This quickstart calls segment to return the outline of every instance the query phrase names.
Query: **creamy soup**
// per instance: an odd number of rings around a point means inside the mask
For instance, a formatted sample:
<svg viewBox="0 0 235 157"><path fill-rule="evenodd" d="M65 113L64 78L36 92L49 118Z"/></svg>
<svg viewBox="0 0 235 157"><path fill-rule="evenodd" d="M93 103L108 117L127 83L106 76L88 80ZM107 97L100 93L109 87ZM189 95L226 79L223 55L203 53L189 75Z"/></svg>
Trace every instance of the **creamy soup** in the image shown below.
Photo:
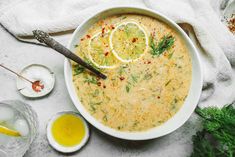
<svg viewBox="0 0 235 157"><path fill-rule="evenodd" d="M114 129L122 131L144 131L160 125L170 119L182 106L187 96L190 87L192 74L192 68L190 54L183 40L176 31L166 24L151 17L133 14L124 14L122 15L112 16L99 21L91 26L80 40L76 46L76 54L81 57L90 64L97 68L108 76L105 80L98 78L77 64L73 63L73 81L78 96L82 104L93 117L105 125Z"/></svg>

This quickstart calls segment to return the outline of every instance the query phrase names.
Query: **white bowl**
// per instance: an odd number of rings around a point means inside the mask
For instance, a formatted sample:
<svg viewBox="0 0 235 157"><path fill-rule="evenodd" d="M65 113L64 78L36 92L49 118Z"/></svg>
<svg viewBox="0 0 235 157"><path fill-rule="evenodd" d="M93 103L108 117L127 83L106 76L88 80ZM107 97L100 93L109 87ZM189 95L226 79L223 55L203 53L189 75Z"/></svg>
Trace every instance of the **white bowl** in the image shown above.
<svg viewBox="0 0 235 157"><path fill-rule="evenodd" d="M86 144L88 140L90 135L89 131L89 127L85 120L79 114L75 112L69 111L63 111L65 112L60 112L54 115L49 121L47 125L47 138L50 145L56 150L63 153L72 153L79 150L80 149ZM59 144L54 138L52 134L52 126L55 121L56 120L64 114L69 114L74 115L82 120L82 122L85 128L85 133L84 137L79 144L75 145L76 146L67 147Z"/></svg>
<svg viewBox="0 0 235 157"><path fill-rule="evenodd" d="M104 125L93 117L84 107L81 103L76 93L74 85L72 81L72 73L71 64L69 60L65 58L64 68L64 72L66 84L69 94L74 104L83 117L90 123L97 128L102 131L112 136L123 139L130 140L144 140L156 138L168 134L172 132L184 124L188 120L190 116L193 112L197 105L201 93L202 85L202 75L200 63L198 53L196 49L191 41L184 31L174 22L170 19L158 12L151 10L142 8L134 7L113 7L100 12L90 17L78 26L74 32L72 37L67 47L74 53L74 45L78 43L80 39L85 33L88 28L93 24L98 21L102 18L117 14L132 13L140 14L149 16L157 19L162 21L166 23L179 33L179 34L185 42L190 54L192 61L192 80L190 90L186 99L182 107L173 117L163 124L159 126L146 131L138 132L125 132L116 130Z"/></svg>

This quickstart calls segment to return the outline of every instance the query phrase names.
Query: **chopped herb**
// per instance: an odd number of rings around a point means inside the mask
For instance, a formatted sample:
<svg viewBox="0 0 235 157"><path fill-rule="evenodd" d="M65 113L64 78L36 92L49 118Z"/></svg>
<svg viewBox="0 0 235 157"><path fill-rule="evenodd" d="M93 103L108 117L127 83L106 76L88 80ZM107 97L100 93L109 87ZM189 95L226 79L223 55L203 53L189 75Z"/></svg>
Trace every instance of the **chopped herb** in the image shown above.
<svg viewBox="0 0 235 157"><path fill-rule="evenodd" d="M120 76L121 75L124 73L125 73L125 69L127 68L126 64L125 66L121 66L118 72Z"/></svg>
<svg viewBox="0 0 235 157"><path fill-rule="evenodd" d="M103 119L102 117L103 121L107 122L108 120L107 115L107 111L106 111L102 109L101 110L104 114Z"/></svg>
<svg viewBox="0 0 235 157"><path fill-rule="evenodd" d="M130 90L130 86L128 85L126 85L126 91L128 94Z"/></svg>
<svg viewBox="0 0 235 157"><path fill-rule="evenodd" d="M103 117L103 121L107 122L108 120L107 115L104 115Z"/></svg>
<svg viewBox="0 0 235 157"><path fill-rule="evenodd" d="M178 101L178 99L176 98L174 98L174 103L177 103Z"/></svg>
<svg viewBox="0 0 235 157"><path fill-rule="evenodd" d="M99 91L100 90L96 89L95 90L92 94L93 97L97 97L99 95Z"/></svg>
<svg viewBox="0 0 235 157"><path fill-rule="evenodd" d="M178 57L178 59L183 59L184 57L185 56L182 56Z"/></svg>
<svg viewBox="0 0 235 157"><path fill-rule="evenodd" d="M173 110L176 109L176 105L178 101L177 97L176 99L175 97L171 104L171 106Z"/></svg>
<svg viewBox="0 0 235 157"><path fill-rule="evenodd" d="M148 80L152 78L153 77L152 74L148 73L146 73L143 78L144 80Z"/></svg>
<svg viewBox="0 0 235 157"><path fill-rule="evenodd" d="M137 126L139 122L137 121L134 122L132 127L136 127Z"/></svg>
<svg viewBox="0 0 235 157"><path fill-rule="evenodd" d="M137 83L137 76L135 76L131 74L131 77L134 83Z"/></svg>
<svg viewBox="0 0 235 157"><path fill-rule="evenodd" d="M74 44L74 48L78 47L77 43L75 46Z"/></svg>
<svg viewBox="0 0 235 157"><path fill-rule="evenodd" d="M168 59L171 59L174 53L173 51L172 54L171 52L168 56Z"/></svg>
<svg viewBox="0 0 235 157"><path fill-rule="evenodd" d="M101 105L102 101L101 102L97 102L91 103L89 104L96 105Z"/></svg>
<svg viewBox="0 0 235 157"><path fill-rule="evenodd" d="M91 105L90 107L91 109L89 110L93 113L97 112L96 111L96 108L95 107Z"/></svg>
<svg viewBox="0 0 235 157"><path fill-rule="evenodd" d="M75 64L74 71L75 72L74 75L78 75L84 72L85 70L85 68L77 64L76 66Z"/></svg>
<svg viewBox="0 0 235 157"><path fill-rule="evenodd" d="M170 85L168 84L172 81L170 80L166 82L165 86Z"/></svg>
<svg viewBox="0 0 235 157"><path fill-rule="evenodd" d="M166 36L163 36L157 45L154 42L154 40L152 36L151 37L150 42L150 46L152 50L151 53L153 55L159 56L160 55L165 51L169 49L169 48L173 46L175 39L173 36L169 35L164 35Z"/></svg>
<svg viewBox="0 0 235 157"><path fill-rule="evenodd" d="M95 113L96 112L96 108L99 104L100 106L102 102L89 102L89 106L90 106L92 112Z"/></svg>
<svg viewBox="0 0 235 157"><path fill-rule="evenodd" d="M95 84L99 83L98 82L97 79L92 76L87 76L89 77L85 78L84 82Z"/></svg>

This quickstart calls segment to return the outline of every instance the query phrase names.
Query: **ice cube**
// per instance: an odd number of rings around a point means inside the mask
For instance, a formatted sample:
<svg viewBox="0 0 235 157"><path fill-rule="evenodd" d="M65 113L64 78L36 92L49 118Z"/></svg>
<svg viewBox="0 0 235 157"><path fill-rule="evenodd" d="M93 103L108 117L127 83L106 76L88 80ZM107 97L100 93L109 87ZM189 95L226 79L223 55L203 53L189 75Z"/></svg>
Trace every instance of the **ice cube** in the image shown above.
<svg viewBox="0 0 235 157"><path fill-rule="evenodd" d="M29 132L29 128L27 123L25 119L17 119L14 124L14 128L19 132L21 132L19 133L23 136L27 136Z"/></svg>
<svg viewBox="0 0 235 157"><path fill-rule="evenodd" d="M2 122L10 120L14 118L14 112L11 108L7 107L0 107L0 123L2 123Z"/></svg>

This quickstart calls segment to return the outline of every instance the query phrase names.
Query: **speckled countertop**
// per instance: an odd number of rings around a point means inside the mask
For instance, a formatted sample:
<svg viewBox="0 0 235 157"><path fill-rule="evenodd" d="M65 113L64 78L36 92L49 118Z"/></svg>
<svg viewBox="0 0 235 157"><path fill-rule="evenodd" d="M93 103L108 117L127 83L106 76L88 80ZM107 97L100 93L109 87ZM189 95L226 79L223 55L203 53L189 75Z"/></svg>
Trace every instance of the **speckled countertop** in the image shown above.
<svg viewBox="0 0 235 157"><path fill-rule="evenodd" d="M171 134L154 140L144 141L137 141L137 142L121 140L111 137L90 126L91 132L89 141L85 147L79 151L75 153L67 155L59 153L52 149L48 144L45 131L47 122L54 114L61 111L70 110L76 111L76 110L69 96L64 82L63 65L64 58L50 49L42 46L19 42L13 37L3 28L0 25L0 63L3 63L9 67L18 71L29 64L36 63L42 64L48 66L56 75L56 86L50 95L41 99L33 100L27 99L20 95L16 89L16 80L15 76L0 68L0 101L8 99L19 99L29 104L34 108L38 115L40 124L39 135L25 155L25 157L56 157L61 156L84 157L135 157L185 157L190 155L192 148L191 136L196 132L198 124L199 123L194 115L180 128Z"/></svg>

